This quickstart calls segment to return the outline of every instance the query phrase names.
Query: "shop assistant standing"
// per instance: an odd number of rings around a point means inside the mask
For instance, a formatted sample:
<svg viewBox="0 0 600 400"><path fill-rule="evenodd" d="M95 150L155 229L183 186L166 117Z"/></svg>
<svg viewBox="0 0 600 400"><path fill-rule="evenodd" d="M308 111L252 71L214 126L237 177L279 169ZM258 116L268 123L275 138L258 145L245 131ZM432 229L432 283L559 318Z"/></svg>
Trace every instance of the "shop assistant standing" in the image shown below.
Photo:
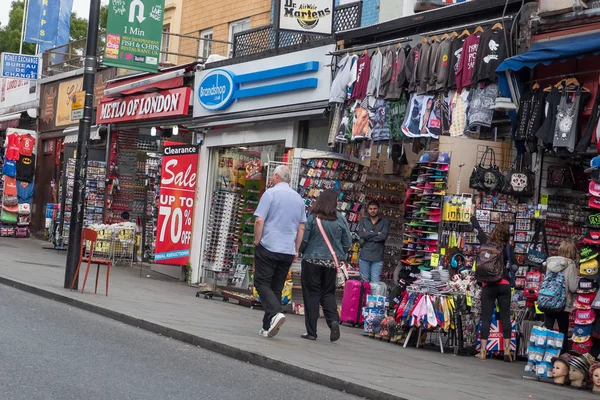
<svg viewBox="0 0 600 400"><path fill-rule="evenodd" d="M361 220L359 225L358 232L362 244L359 256L359 267L361 279L367 282L380 282L383 265L384 249L389 230L389 221L381 216L379 203L374 200L369 202L367 211L368 217Z"/></svg>

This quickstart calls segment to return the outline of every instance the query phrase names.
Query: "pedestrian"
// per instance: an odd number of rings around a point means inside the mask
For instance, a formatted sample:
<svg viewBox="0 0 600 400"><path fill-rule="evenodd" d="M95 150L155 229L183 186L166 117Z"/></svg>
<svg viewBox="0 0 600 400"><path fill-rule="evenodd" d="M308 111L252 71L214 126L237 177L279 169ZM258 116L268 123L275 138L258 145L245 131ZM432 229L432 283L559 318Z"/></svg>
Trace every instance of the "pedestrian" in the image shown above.
<svg viewBox="0 0 600 400"><path fill-rule="evenodd" d="M380 207L377 201L373 200L368 203L367 209L368 217L361 219L358 229L358 233L361 240L361 248L359 256L359 270L361 279L366 282L380 282L383 266L384 249L389 230L389 221L380 215Z"/></svg>
<svg viewBox="0 0 600 400"><path fill-rule="evenodd" d="M319 304L322 307L326 322L330 329L330 341L337 341L340 337L339 317L335 295L337 270L339 269L339 261L345 259L347 252L352 244L351 234L345 217L336 211L337 205L338 193L330 188L321 193L311 209L311 214L308 218L300 250L303 255L301 279L304 304L306 332L300 337L310 340L317 340L317 322L319 318Z"/></svg>
<svg viewBox="0 0 600 400"><path fill-rule="evenodd" d="M279 165L274 171L272 181L273 187L265 191L254 214L256 218L254 229L255 261L254 285L258 292L264 309L263 325L259 335L270 338L276 336L285 321L285 317L281 303L282 292L292 263L297 259L299 247L303 237L306 219L305 204L300 195L289 186L290 176L290 171L287 166Z"/></svg>
<svg viewBox="0 0 600 400"><path fill-rule="evenodd" d="M547 274L551 272L556 273L562 273L565 282L566 296L566 305L564 311L552 312L544 312L544 326L550 330L554 330L555 321L558 323L559 331L564 334L565 338L568 337L569 323L569 316L574 308L574 302L578 287L578 270L577 265L578 253L576 245L571 241L562 241L558 250L558 256L549 257L546 261ZM566 339L563 345L563 352L567 352L568 342Z"/></svg>
<svg viewBox="0 0 600 400"><path fill-rule="evenodd" d="M482 247L491 248L495 246L498 248L497 262L501 263L503 273L498 281L492 282L482 282L481 306L482 310L480 335L481 341L481 351L475 356L485 361L487 353L486 347L490 332L493 313L497 302L499 310L499 318L502 324L502 328L504 344L504 361L509 362L514 361L514 356L511 351L511 287L509 273L519 268L513 249L510 245L510 232L508 224L504 222L498 223L491 232L489 238L481 228L474 215L471 219L472 226L477 230L477 237ZM483 260L478 257L476 269L485 262L493 263L493 259Z"/></svg>

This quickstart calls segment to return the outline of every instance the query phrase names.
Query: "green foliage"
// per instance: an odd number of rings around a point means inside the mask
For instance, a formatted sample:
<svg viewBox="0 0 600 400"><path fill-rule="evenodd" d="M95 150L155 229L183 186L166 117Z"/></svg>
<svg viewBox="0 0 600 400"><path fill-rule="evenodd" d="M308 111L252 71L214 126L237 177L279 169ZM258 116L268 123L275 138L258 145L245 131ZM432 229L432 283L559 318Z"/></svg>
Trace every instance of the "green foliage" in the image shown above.
<svg viewBox="0 0 600 400"><path fill-rule="evenodd" d="M20 1L16 0L11 3L11 7L8 24L0 27L0 52L9 52L18 53L21 35L21 30L24 11L24 1ZM23 43L23 54L35 54L35 44Z"/></svg>

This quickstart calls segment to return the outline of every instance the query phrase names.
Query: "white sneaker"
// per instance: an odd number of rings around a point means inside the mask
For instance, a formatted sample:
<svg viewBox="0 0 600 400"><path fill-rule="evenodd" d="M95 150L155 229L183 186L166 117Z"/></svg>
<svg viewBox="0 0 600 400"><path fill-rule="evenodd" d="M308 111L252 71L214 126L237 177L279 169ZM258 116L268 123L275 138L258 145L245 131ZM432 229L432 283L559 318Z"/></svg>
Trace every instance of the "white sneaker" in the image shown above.
<svg viewBox="0 0 600 400"><path fill-rule="evenodd" d="M268 337L268 332L267 330L261 329L259 333L260 336L264 337Z"/></svg>
<svg viewBox="0 0 600 400"><path fill-rule="evenodd" d="M282 313L277 313L271 320L270 328L269 329L267 333L267 338L271 338L278 334L279 330L284 323L285 323L286 319L285 315Z"/></svg>

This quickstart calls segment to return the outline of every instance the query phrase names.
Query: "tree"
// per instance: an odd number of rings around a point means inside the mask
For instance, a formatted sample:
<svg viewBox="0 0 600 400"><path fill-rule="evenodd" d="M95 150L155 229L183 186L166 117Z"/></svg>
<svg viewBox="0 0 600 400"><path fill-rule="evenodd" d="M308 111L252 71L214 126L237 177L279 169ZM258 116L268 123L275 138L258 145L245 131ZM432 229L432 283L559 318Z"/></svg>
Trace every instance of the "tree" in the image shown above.
<svg viewBox="0 0 600 400"><path fill-rule="evenodd" d="M0 27L0 52L8 52L17 53L19 52L19 48L21 36L21 30L24 12L24 1L15 0L11 3L11 7L8 24ZM23 54L35 54L35 50L36 46L33 44L27 43L23 43Z"/></svg>

